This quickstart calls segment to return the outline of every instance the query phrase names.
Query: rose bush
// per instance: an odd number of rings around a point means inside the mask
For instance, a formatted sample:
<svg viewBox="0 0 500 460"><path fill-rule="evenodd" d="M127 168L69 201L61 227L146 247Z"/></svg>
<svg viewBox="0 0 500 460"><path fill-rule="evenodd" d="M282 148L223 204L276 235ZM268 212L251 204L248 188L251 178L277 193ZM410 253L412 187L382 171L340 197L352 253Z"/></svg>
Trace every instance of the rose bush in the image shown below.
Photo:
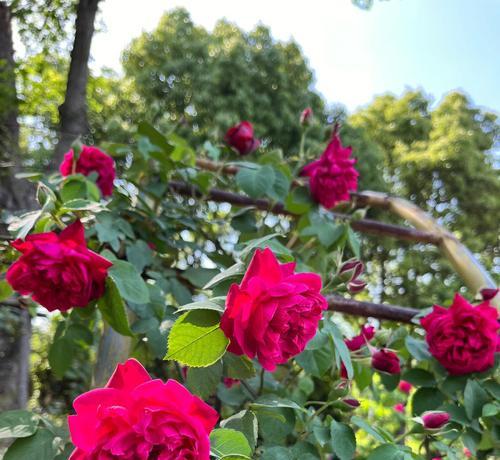
<svg viewBox="0 0 500 460"><path fill-rule="evenodd" d="M102 173L96 168L76 170L85 148L75 162L67 157L63 174L41 179L38 185L39 210L13 218L10 227L16 243L2 247L8 281L22 295L31 295L31 312L41 305L56 311L49 316L51 346L37 358L57 389L49 396L58 402L50 418L23 411L0 415L0 432L17 438L7 452L6 459L29 458L24 452L43 452L48 459L141 458L251 458L270 460L285 458L323 459L460 459L466 453L484 460L498 449L499 385L496 373L497 317L491 299L473 307L474 292L467 292L467 300L457 297L450 309L435 307L414 317L411 323L387 321L373 303L356 303L355 299L368 300L378 287L368 259L363 261L362 241L351 225L365 212L348 203L340 215L325 210L346 199L358 183L350 148L344 148L337 132L320 158L306 166L308 182L296 174L319 153L302 147L287 157L266 142L252 162L235 161L235 151L244 155L260 145L249 122L231 128L225 140L213 139L194 149L174 132L164 135L146 122L139 125L132 144L104 146L115 160L119 177L114 187L95 192ZM354 303L378 317L368 319L340 313L340 306ZM126 356L137 358L119 365L107 384L109 373ZM227 202L232 191L239 194L230 207ZM70 438L64 433L68 414ZM40 393L38 402L51 398Z"/></svg>

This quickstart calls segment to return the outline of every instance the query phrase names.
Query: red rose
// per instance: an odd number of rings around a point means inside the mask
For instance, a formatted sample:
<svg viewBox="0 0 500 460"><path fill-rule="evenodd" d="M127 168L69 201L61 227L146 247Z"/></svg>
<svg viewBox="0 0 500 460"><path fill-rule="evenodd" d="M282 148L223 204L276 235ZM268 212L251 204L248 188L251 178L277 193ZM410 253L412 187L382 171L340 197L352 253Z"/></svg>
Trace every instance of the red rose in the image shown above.
<svg viewBox="0 0 500 460"><path fill-rule="evenodd" d="M332 139L324 152L319 159L305 166L301 172L301 176L308 176L310 189L313 199L328 209L332 208L341 201L349 200L350 196L349 192L357 190L357 182L359 174L354 167L356 160L350 157L352 150L351 146L344 148L336 131L334 131Z"/></svg>
<svg viewBox="0 0 500 460"><path fill-rule="evenodd" d="M256 150L260 145L260 140L255 138L252 124L247 121L243 121L228 130L225 136L225 141L228 145L237 150L240 155L246 155Z"/></svg>
<svg viewBox="0 0 500 460"><path fill-rule="evenodd" d="M373 354L371 363L373 368L379 371L385 372L391 374L399 374L401 369L400 368L400 362L398 356L393 352L389 350L385 349L381 349Z"/></svg>
<svg viewBox="0 0 500 460"><path fill-rule="evenodd" d="M431 411L429 412L425 412L421 417L423 422L424 428L431 430L439 429L448 423L450 419L450 415L445 412Z"/></svg>
<svg viewBox="0 0 500 460"><path fill-rule="evenodd" d="M307 125L309 124L311 120L313 115L313 111L312 108L308 107L302 111L300 118L300 124L303 125Z"/></svg>
<svg viewBox="0 0 500 460"><path fill-rule="evenodd" d="M108 268L112 265L110 261L89 250L86 245L83 226L80 221L76 221L58 234L51 232L29 235L24 242L18 239L12 243L13 247L22 253L21 257L7 270L6 278L13 289L24 295L32 294L32 298L50 311L56 310L65 311L73 307L84 307L92 300L97 299L103 295Z"/></svg>
<svg viewBox="0 0 500 460"><path fill-rule="evenodd" d="M95 171L98 175L96 183L101 191L103 196L108 196L112 195L113 187L113 182L115 178L115 165L114 161L111 157L95 147L84 146L77 160L75 170L73 170L73 157L74 153L72 149L65 154L64 159L60 166L60 172L64 177L75 173L79 173L87 176Z"/></svg>
<svg viewBox="0 0 500 460"><path fill-rule="evenodd" d="M218 419L218 414L213 408L192 394L176 380L169 380L165 383L158 379L153 380L139 362L134 359L129 359L123 364L119 364L105 387L92 390L77 397L73 404L76 414L68 417L68 421L71 438L76 447L69 460L87 460L110 459L137 460L158 459L165 460L192 459L209 460L210 453L209 436Z"/></svg>
<svg viewBox="0 0 500 460"><path fill-rule="evenodd" d="M398 386L399 390L403 392L404 393L409 394L413 386L408 382L404 380L401 380Z"/></svg>
<svg viewBox="0 0 500 460"><path fill-rule="evenodd" d="M327 307L327 301L320 293L322 283L319 275L312 273L294 273L295 263L280 264L271 250L267 248L263 250L258 249L252 259L240 285L234 284L230 288L226 302L226 309L221 319L221 328L230 340L229 351L239 355L245 354L252 359L256 356L263 367L269 371L273 371L277 364L282 364L303 351L308 341L312 339L316 333L322 313Z"/></svg>
<svg viewBox="0 0 500 460"><path fill-rule="evenodd" d="M355 336L351 339L346 339L345 342L347 346L350 351L355 351L361 348L374 337L375 333L375 328L372 326L363 326L359 335Z"/></svg>
<svg viewBox="0 0 500 460"><path fill-rule="evenodd" d="M457 293L449 310L435 304L433 312L422 318L421 323L426 332L426 340L429 346L430 353L444 366L451 375L460 375L484 371L494 366L494 357L498 342L497 333L499 326L497 321L498 315L497 310L486 301L475 307L470 304Z"/></svg>
<svg viewBox="0 0 500 460"><path fill-rule="evenodd" d="M484 288L480 290L480 293L482 297L483 301L489 301L495 298L499 291L499 290L497 287L496 289L490 288Z"/></svg>

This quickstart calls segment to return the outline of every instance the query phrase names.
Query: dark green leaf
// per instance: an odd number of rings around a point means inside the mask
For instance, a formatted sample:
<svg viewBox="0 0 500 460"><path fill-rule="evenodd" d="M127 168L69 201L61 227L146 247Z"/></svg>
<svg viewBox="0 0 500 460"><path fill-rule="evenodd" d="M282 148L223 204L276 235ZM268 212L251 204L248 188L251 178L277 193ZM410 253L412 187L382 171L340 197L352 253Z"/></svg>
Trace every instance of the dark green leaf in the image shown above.
<svg viewBox="0 0 500 460"><path fill-rule="evenodd" d="M62 378L66 372L71 366L73 358L73 352L74 346L72 341L64 337L54 340L49 349L48 358L49 364L57 377Z"/></svg>
<svg viewBox="0 0 500 460"><path fill-rule="evenodd" d="M419 340L409 335L408 335L405 340L406 349L407 348L411 355L419 361L425 361L431 359L431 356L428 350L427 344L423 340Z"/></svg>
<svg viewBox="0 0 500 460"><path fill-rule="evenodd" d="M331 447L335 454L342 460L349 460L353 458L356 450L356 440L354 432L348 425L332 420L330 428L331 436Z"/></svg>
<svg viewBox="0 0 500 460"><path fill-rule="evenodd" d="M472 420L481 416L483 407L490 399L487 393L476 380L471 379L467 383L464 393L464 404L467 415L470 420Z"/></svg>
<svg viewBox="0 0 500 460"><path fill-rule="evenodd" d="M109 275L115 283L120 295L127 300L139 304L144 304L149 302L149 292L143 279L131 263L120 260L116 260L108 271Z"/></svg>
<svg viewBox="0 0 500 460"><path fill-rule="evenodd" d="M187 380L186 382L189 389L195 394L204 399L216 393L217 387L221 380L223 367L222 365L222 361L218 361L212 365L204 368L189 368L187 374Z"/></svg>
<svg viewBox="0 0 500 460"><path fill-rule="evenodd" d="M143 269L147 266L151 264L153 260L153 252L147 244L147 243L141 240L137 240L126 248L126 253L128 261L136 268L139 273L142 273Z"/></svg>
<svg viewBox="0 0 500 460"><path fill-rule="evenodd" d="M106 278L106 290L104 295L98 301L98 307L107 323L115 330L119 333L126 336L132 336L133 334L130 327L126 310L124 303L117 286L111 277Z"/></svg>
<svg viewBox="0 0 500 460"><path fill-rule="evenodd" d="M418 387L436 387L436 381L433 375L429 372L422 369L415 368L409 370L402 375L402 380L408 381L410 383Z"/></svg>
<svg viewBox="0 0 500 460"><path fill-rule="evenodd" d="M258 431L258 426L257 419L255 415L252 411L248 410L244 410L224 420L220 424L222 428L234 429L243 433L247 439L251 448L254 449L256 445L257 441Z"/></svg>
<svg viewBox="0 0 500 460"><path fill-rule="evenodd" d="M420 388L413 394L412 403L412 411L413 415L419 415L426 411L430 410L434 410L438 409L445 400L444 395L438 389L434 388Z"/></svg>
<svg viewBox="0 0 500 460"><path fill-rule="evenodd" d="M15 438L22 438L30 436L36 432L40 418L37 415L25 410L10 410L12 411L7 411L0 414L0 439Z"/></svg>
<svg viewBox="0 0 500 460"><path fill-rule="evenodd" d="M53 460L56 454L54 446L54 434L46 429L38 429L34 435L27 437L17 439L8 449L3 458L5 460Z"/></svg>

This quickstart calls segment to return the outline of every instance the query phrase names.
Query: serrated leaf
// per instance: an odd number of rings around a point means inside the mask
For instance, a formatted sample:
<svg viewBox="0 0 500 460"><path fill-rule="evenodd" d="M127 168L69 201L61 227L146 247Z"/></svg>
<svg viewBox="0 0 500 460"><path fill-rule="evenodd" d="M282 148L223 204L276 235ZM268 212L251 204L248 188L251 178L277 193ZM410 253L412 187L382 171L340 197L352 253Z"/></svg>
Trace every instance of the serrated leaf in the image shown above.
<svg viewBox="0 0 500 460"><path fill-rule="evenodd" d="M304 187L297 187L292 189L285 201L285 209L291 213L299 215L304 214L310 210L313 204L308 189Z"/></svg>
<svg viewBox="0 0 500 460"><path fill-rule="evenodd" d="M33 435L37 429L39 421L39 417L31 412L23 410L10 410L12 411L7 411L0 414L0 439L19 438L27 437Z"/></svg>
<svg viewBox="0 0 500 460"><path fill-rule="evenodd" d="M177 309L175 313L183 312L191 310L202 310L204 309L213 310L221 313L224 312L224 309L226 297L220 296L218 297L214 297L210 299L190 303L182 306Z"/></svg>
<svg viewBox="0 0 500 460"><path fill-rule="evenodd" d="M305 408L302 407L293 401L272 395L265 395L260 397L250 405L253 407L258 408L262 407L275 408L288 408L298 410L303 412L307 412Z"/></svg>
<svg viewBox="0 0 500 460"><path fill-rule="evenodd" d="M422 340L419 340L409 335L405 339L405 344L407 349L411 355L419 361L423 361L431 359L431 355L428 349L427 343Z"/></svg>
<svg viewBox="0 0 500 460"><path fill-rule="evenodd" d="M53 460L56 454L54 443L54 434L47 429L38 429L34 435L27 437L17 439L8 449L3 458L3 460L26 460L30 459L43 460Z"/></svg>
<svg viewBox="0 0 500 460"><path fill-rule="evenodd" d="M253 377L256 373L255 368L251 360L244 355L238 356L232 353L228 352L223 356L224 372L224 376L235 379L247 379Z"/></svg>
<svg viewBox="0 0 500 460"><path fill-rule="evenodd" d="M385 444L378 447L371 452L366 460L405 460L407 452L404 448L398 445L392 444Z"/></svg>
<svg viewBox="0 0 500 460"><path fill-rule="evenodd" d="M353 458L356 450L356 439L353 430L346 424L332 420L330 427L331 439L331 447L335 454L338 456L340 460L349 460Z"/></svg>
<svg viewBox="0 0 500 460"><path fill-rule="evenodd" d="M316 377L322 377L331 366L333 362L332 358L333 354L332 344L328 335L320 331L307 345L306 349L302 353L295 357L295 359L300 366L307 372Z"/></svg>
<svg viewBox="0 0 500 460"><path fill-rule="evenodd" d="M413 394L412 401L412 411L413 415L419 415L426 411L431 410L436 410L442 405L445 400L445 398L442 392L435 388L420 388Z"/></svg>
<svg viewBox="0 0 500 460"><path fill-rule="evenodd" d="M153 260L153 252L146 242L141 240L137 240L131 244L127 246L126 251L127 258L130 263L136 268L139 273L142 273L143 269L147 266L151 264Z"/></svg>
<svg viewBox="0 0 500 460"><path fill-rule="evenodd" d="M271 166L265 165L255 169L241 168L236 175L235 179L239 188L252 198L258 198L266 195L273 185L275 178L274 170Z"/></svg>
<svg viewBox="0 0 500 460"><path fill-rule="evenodd" d="M203 286L203 289L209 289L220 282L228 278L238 276L244 273L245 269L245 265L241 262L237 262L237 263L233 265L227 269L214 276L208 283Z"/></svg>
<svg viewBox="0 0 500 460"><path fill-rule="evenodd" d="M120 295L127 300L139 304L144 304L148 303L150 299L148 290L146 284L143 279L132 264L122 260L116 260L108 271L109 276L115 283Z"/></svg>
<svg viewBox="0 0 500 460"><path fill-rule="evenodd" d="M245 243L245 247L241 250L240 254L240 258L244 260L251 254L253 250L257 248L261 248L268 242L274 238L282 235L278 233L272 233L256 239L250 240Z"/></svg>
<svg viewBox="0 0 500 460"><path fill-rule="evenodd" d="M407 371L402 375L401 379L407 381L413 385L419 387L436 387L436 381L432 373L422 369L415 368Z"/></svg>
<svg viewBox="0 0 500 460"><path fill-rule="evenodd" d="M256 445L257 441L258 433L258 425L257 418L253 412L249 410L244 410L222 421L220 425L223 428L233 429L243 433L247 439L251 448L254 449Z"/></svg>
<svg viewBox="0 0 500 460"><path fill-rule="evenodd" d="M483 406L487 403L490 399L487 393L476 380L468 380L464 393L464 404L467 416L471 420L477 418L481 415Z"/></svg>
<svg viewBox="0 0 500 460"><path fill-rule="evenodd" d="M73 352L74 346L72 341L63 337L54 341L49 348L48 357L49 364L52 370L57 377L62 378L71 365L73 358Z"/></svg>
<svg viewBox="0 0 500 460"><path fill-rule="evenodd" d="M327 327L330 332L333 339L336 350L339 354L340 358L346 369L349 380L353 378L354 373L349 351L343 339L342 335L340 331L336 325L330 322Z"/></svg>
<svg viewBox="0 0 500 460"><path fill-rule="evenodd" d="M247 439L244 434L233 429L221 428L212 431L210 435L210 445L212 454L219 459L234 455L243 456L241 457L250 459L252 454L252 450Z"/></svg>
<svg viewBox="0 0 500 460"><path fill-rule="evenodd" d="M168 351L165 360L175 360L185 365L193 367L206 367L214 363L223 356L229 343L229 341L224 334L219 325L220 317L217 312L210 310L192 310L179 317L172 327L168 339Z"/></svg>
<svg viewBox="0 0 500 460"><path fill-rule="evenodd" d="M382 434L378 432L377 428L372 426L365 420L358 416L351 417L351 423L352 423L370 435L379 442L383 443L387 441Z"/></svg>
<svg viewBox="0 0 500 460"><path fill-rule="evenodd" d="M112 278L108 277L106 280L106 289L105 293L98 301L97 305L107 323L117 332L126 336L132 336L133 332L131 331L126 310L126 308L117 286Z"/></svg>
<svg viewBox="0 0 500 460"><path fill-rule="evenodd" d="M204 399L216 393L217 387L221 380L222 376L222 361L219 361L210 366L202 368L189 368L187 372L187 378L186 382L189 389L195 394Z"/></svg>
<svg viewBox="0 0 500 460"><path fill-rule="evenodd" d="M360 243L359 239L351 227L348 227L348 231L347 236L349 246L351 249L356 258L360 259Z"/></svg>

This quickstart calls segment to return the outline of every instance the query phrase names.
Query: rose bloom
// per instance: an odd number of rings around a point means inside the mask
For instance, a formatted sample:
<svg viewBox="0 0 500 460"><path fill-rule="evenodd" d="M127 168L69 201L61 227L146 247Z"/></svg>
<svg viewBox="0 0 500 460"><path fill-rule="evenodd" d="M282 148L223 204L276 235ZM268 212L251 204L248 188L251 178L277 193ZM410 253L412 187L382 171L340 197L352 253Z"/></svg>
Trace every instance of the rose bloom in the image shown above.
<svg viewBox="0 0 500 460"><path fill-rule="evenodd" d="M394 404L393 408L396 412L403 413L405 412L405 408L404 404L400 403L399 403L395 405Z"/></svg>
<svg viewBox="0 0 500 460"><path fill-rule="evenodd" d="M247 121L243 121L229 129L225 136L225 142L237 151L241 155L246 155L256 150L260 145L260 141L254 137L253 125Z"/></svg>
<svg viewBox="0 0 500 460"><path fill-rule="evenodd" d="M326 299L320 294L322 283L319 275L312 273L294 273L295 263L280 264L272 251L268 248L263 250L257 249L240 284L233 284L229 291L226 302L226 309L221 319L221 328L230 340L229 351L239 355L245 354L252 359L256 356L262 366L269 371L273 371L277 364L282 364L303 351L306 345L315 335L323 312L327 307Z"/></svg>
<svg viewBox="0 0 500 460"><path fill-rule="evenodd" d="M105 288L105 281L108 269L112 263L87 248L84 233L84 228L80 221L76 221L59 233L51 232L28 235L25 241L18 239L11 243L13 247L22 253L21 257L7 270L6 278L13 289L24 295L31 294L33 299L50 311L56 310L65 311L73 307L84 307L92 300L97 299L103 295Z"/></svg>
<svg viewBox="0 0 500 460"><path fill-rule="evenodd" d="M423 422L424 428L432 430L439 429L448 423L450 419L450 415L446 412L431 411L433 412L428 412L424 413L421 417Z"/></svg>
<svg viewBox="0 0 500 460"><path fill-rule="evenodd" d="M345 339L346 345L350 351L355 351L361 348L374 337L375 333L375 328L372 326L366 326L366 325L362 327L360 334L350 339Z"/></svg>
<svg viewBox="0 0 500 460"><path fill-rule="evenodd" d="M398 357L395 353L387 349L383 349L376 352L372 355L372 367L377 370L391 374L399 374L401 369L400 368L400 362Z"/></svg>
<svg viewBox="0 0 500 460"><path fill-rule="evenodd" d="M350 158L352 151L351 147L343 147L339 136L335 129L332 139L319 159L305 166L301 172L301 176L309 176L309 185L311 194L314 200L319 203L324 207L328 209L332 208L340 202L349 200L350 196L349 192L357 190L359 174L354 167L356 159Z"/></svg>
<svg viewBox="0 0 500 460"><path fill-rule="evenodd" d="M129 359L123 364L119 364L111 378L105 387L92 390L77 397L73 404L76 414L68 417L69 429L72 441L76 447L69 460L147 460L151 459L166 460L209 460L210 452L209 435L218 420L218 413L203 401L190 393L186 388L174 380L169 380L165 383L158 379L153 380L139 362L134 359Z"/></svg>
<svg viewBox="0 0 500 460"><path fill-rule="evenodd" d="M62 176L68 176L74 173L79 173L87 176L94 172L98 174L96 183L104 197L112 195L113 187L113 182L115 178L115 164L113 159L109 155L94 147L84 145L76 163L75 171L73 171L73 157L74 153L72 149L65 154L63 161L60 166L60 172Z"/></svg>
<svg viewBox="0 0 500 460"><path fill-rule="evenodd" d="M398 386L399 390L407 394L409 394L412 388L412 385L408 382L404 380L401 380Z"/></svg>
<svg viewBox="0 0 500 460"><path fill-rule="evenodd" d="M426 340L429 346L430 353L444 366L451 375L460 375L484 371L494 366L494 357L498 342L497 331L499 327L497 319L498 315L497 310L486 301L475 307L470 304L457 293L449 310L435 305L432 312L420 320L426 332Z"/></svg>

